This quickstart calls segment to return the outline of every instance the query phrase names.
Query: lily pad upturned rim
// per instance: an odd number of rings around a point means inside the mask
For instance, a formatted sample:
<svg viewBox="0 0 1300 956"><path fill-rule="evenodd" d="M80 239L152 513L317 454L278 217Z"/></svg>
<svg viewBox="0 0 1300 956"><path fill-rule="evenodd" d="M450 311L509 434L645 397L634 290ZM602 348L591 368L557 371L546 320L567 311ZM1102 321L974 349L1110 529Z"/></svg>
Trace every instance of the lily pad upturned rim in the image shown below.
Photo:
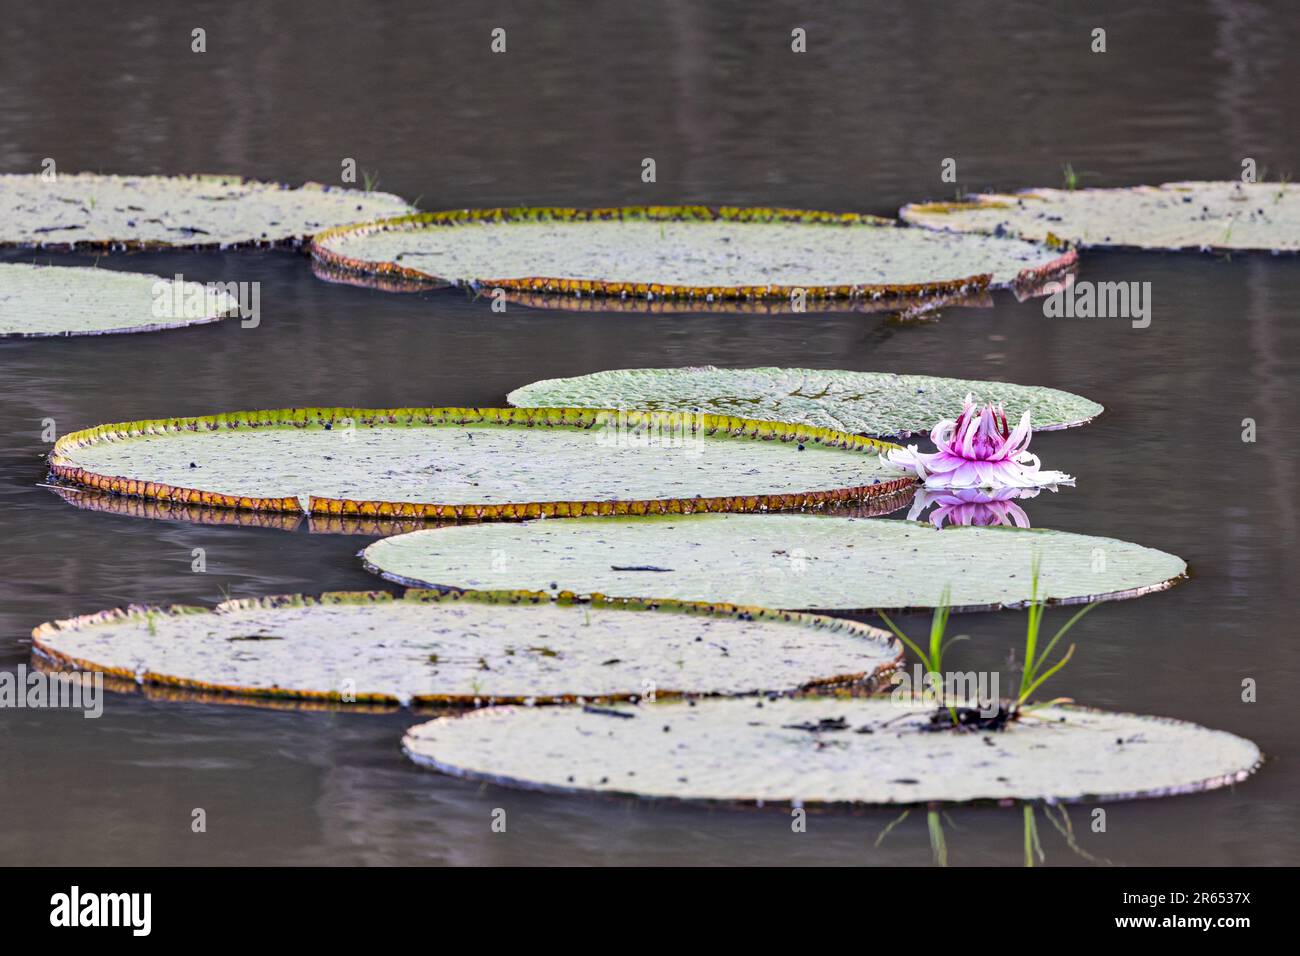
<svg viewBox="0 0 1300 956"><path fill-rule="evenodd" d="M392 694L357 693L354 700L344 700L341 692L295 688L225 685L153 672L111 667L54 649L48 642L54 635L107 623L146 621L152 616L219 615L235 611L320 606L363 606L405 602L416 604L548 605L747 620L763 620L849 633L867 640L884 641L896 654L872 670L813 678L787 693L825 688L834 689L880 678L896 669L905 658L901 643L886 632L863 623L841 618L753 606L646 598L607 597L596 593L582 598L570 592L549 593L523 590L481 590L447 591L410 588L399 596L387 591L328 591L316 596L298 594L229 599L211 607L191 605L130 605L42 623L32 630L33 655L50 665L82 672L99 672L108 678L205 695L213 699L292 701L337 705L342 709L402 706L401 700ZM584 696L576 694L544 695L421 694L411 697L410 707L478 707L488 705L572 704L586 701L635 702L641 698L638 692ZM684 692L656 688L657 699L701 699L713 697L747 697L755 694Z"/></svg>
<svg viewBox="0 0 1300 956"><path fill-rule="evenodd" d="M899 209L899 219L912 227L954 234L994 235L993 229L957 228L926 218L939 215L1004 208L1028 199L1038 202L1051 201L1046 194L1064 194L1085 195L1093 193L1157 193L1182 189L1192 185L1234 185L1237 180L1211 181L1178 180L1155 185L1145 184L1110 187L1083 187L1071 190L1043 186L1023 188L1007 192L969 193L961 200L939 200L908 203ZM1033 239L1012 231L1007 235L1024 241L1056 243L1064 248L1090 250L1097 249L1137 252L1210 253L1257 253L1299 255L1300 249L1281 249L1269 247L1245 247L1216 244L1189 243L1173 246L1165 246L1128 242L1098 242L1076 241L1049 233L1044 240Z"/></svg>
<svg viewBox="0 0 1300 956"><path fill-rule="evenodd" d="M1034 802L1045 797L981 797L953 800L921 799L883 803L861 800L829 801L801 799L677 796L639 792L635 788L607 789L562 785L467 768L414 752L410 744L422 730L444 720L507 719L522 708L512 705L448 713L409 728L402 737L402 752L418 766L459 779L528 792L559 794L606 800L626 800L692 807L783 810L796 807L837 812L852 812L882 807L953 806L1002 806ZM1110 803L1188 795L1213 791L1243 782L1264 766L1264 754L1252 740L1179 718L1110 710L1065 701L1051 706L1061 711L1134 719L1149 723L1182 726L1236 737L1255 747L1256 759L1250 766L1177 785L1146 790L1053 796L1051 801L1065 804ZM795 699L814 701L834 694L833 690L827 694L800 695ZM669 698L663 702L671 706L678 702Z"/></svg>
<svg viewBox="0 0 1300 956"><path fill-rule="evenodd" d="M856 299L810 299L803 313L796 313L787 298L731 299L705 301L698 298L644 298L633 296L583 296L572 293L504 290L506 303L529 309L578 313L614 313L635 316L676 315L692 314L790 317L795 315L896 313L899 320L925 316L946 308L988 308L994 305L992 290L987 288L924 296L899 295ZM313 258L310 265L316 278L329 283L399 294L417 294L452 288L452 283L445 280L407 278L397 274L373 274L335 267Z"/></svg>
<svg viewBox="0 0 1300 956"><path fill-rule="evenodd" d="M453 527L458 522L421 518L387 518L367 516L311 514L244 510L127 495L80 486L57 484L42 484L45 488L73 507L85 511L140 519L179 522L202 525L296 532L305 523L309 534L360 536L372 538L390 537L416 531ZM829 503L821 510L829 514L846 514L853 517L875 517L899 511L913 502L916 486L909 486L896 492L871 498L865 502L844 504Z"/></svg>
<svg viewBox="0 0 1300 956"><path fill-rule="evenodd" d="M341 254L328 248L329 240L392 231L412 231L427 227L449 228L472 223L586 222L607 221L787 223L845 227L901 228L898 221L866 214L765 207L654 205L598 208L548 207L508 207L448 210L415 214L323 230L310 241L311 257L335 270L456 286L466 283L462 278L440 276L385 260L366 260ZM799 288L811 299L871 299L980 293L990 287L991 272L957 279L905 284L892 283L789 286L785 285L699 286L552 277L495 278L475 277L469 283L517 292L675 299L740 300L787 298ZM1014 281L1016 285L1035 285L1074 266L1078 258L1074 250L1066 250L1057 258L1039 267L1023 269Z"/></svg>
<svg viewBox="0 0 1300 956"><path fill-rule="evenodd" d="M269 239L253 238L231 242L203 241L170 242L161 240L114 239L54 241L8 240L0 238L0 248L34 249L56 251L98 250L107 251L180 251L246 249L302 249L311 242L313 234ZM263 180L239 174L202 173L170 175L164 174L116 174L82 171L73 173L58 173L60 177L74 178L91 176L103 179L136 180L153 180L220 185L250 185L289 191L314 191L332 193L352 194L396 201L410 208L415 208L407 200L394 194L376 191L367 191L309 181L296 185L274 180ZM9 174L37 176L41 174Z"/></svg>
<svg viewBox="0 0 1300 956"><path fill-rule="evenodd" d="M297 495L265 497L240 496L94 472L75 465L65 457L69 451L99 442L172 433L265 428L297 428L348 421L360 426L429 426L474 424L587 430L612 421L628 428L659 427L701 429L707 438L811 443L853 451L885 451L899 446L829 429L716 415L563 408L412 407L385 409L306 407L105 424L68 433L57 440L48 458L51 477L62 482L125 495L244 510L303 513ZM678 498L516 502L501 504L468 504L366 500L310 496L306 513L391 518L433 518L454 521L506 521L550 517L626 516L710 512L820 509L835 503L856 502L897 493L918 483L912 475L868 485L772 494Z"/></svg>

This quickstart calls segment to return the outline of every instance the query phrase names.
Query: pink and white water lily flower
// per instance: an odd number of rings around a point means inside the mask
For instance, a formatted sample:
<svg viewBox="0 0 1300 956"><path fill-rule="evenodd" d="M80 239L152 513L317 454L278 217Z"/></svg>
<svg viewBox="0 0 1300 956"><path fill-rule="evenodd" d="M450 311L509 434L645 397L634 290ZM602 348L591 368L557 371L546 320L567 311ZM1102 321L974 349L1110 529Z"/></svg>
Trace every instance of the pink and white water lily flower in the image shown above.
<svg viewBox="0 0 1300 956"><path fill-rule="evenodd" d="M920 453L915 445L889 451L885 457L890 463L915 473L928 489L974 489L1032 488L1060 484L1074 484L1074 478L1061 472L1042 470L1037 456L1028 452L1032 430L1028 408L1014 430L1010 429L1004 409L991 403L980 409L969 394L964 399L962 414L957 419L940 421L931 431L931 439L938 450L933 453Z"/></svg>

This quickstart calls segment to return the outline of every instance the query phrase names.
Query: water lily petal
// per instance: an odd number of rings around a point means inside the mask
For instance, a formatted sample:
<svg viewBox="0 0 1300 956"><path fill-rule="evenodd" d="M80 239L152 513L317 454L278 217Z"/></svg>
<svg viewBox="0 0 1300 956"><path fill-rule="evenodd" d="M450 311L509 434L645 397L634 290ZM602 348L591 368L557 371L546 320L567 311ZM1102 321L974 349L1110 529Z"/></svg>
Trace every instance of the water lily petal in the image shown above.
<svg viewBox="0 0 1300 956"><path fill-rule="evenodd" d="M1005 445L1008 449L1008 454L1013 454L1017 451L1023 451L1027 449L1032 435L1031 414L1030 410L1026 409L1019 423L1007 439Z"/></svg>

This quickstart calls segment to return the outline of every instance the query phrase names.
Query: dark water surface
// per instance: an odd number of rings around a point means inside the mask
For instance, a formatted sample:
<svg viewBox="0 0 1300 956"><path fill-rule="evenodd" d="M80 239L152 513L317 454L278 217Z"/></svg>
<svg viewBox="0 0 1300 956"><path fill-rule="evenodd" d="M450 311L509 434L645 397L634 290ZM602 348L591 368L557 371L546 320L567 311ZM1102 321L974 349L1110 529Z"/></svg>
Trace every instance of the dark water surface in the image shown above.
<svg viewBox="0 0 1300 956"><path fill-rule="evenodd" d="M0 24L0 172L34 172L48 156L62 169L133 173L234 172L281 181L336 181L345 156L424 208L533 203L716 202L890 212L909 199L951 196L939 163L956 157L961 188L1059 185L1067 161L1093 186L1236 176L1248 156L1271 178L1300 170L1295 4L1215 1L1151 10L1054 2L898 4L699 4L220 4L194 9L4 3ZM992 309L950 309L929 323L899 323L879 315L645 317L511 309L502 316L456 292L398 295L321 283L298 253L107 256L102 267L262 283L260 328L228 323L155 334L0 345L0 667L25 663L33 624L134 601L211 603L222 597L377 586L353 556L371 537L206 525L79 511L42 487L42 419L54 418L60 433L102 422L294 405L498 404L509 389L538 378L633 366L780 364L994 378L1078 390L1108 407L1093 426L1034 439L1046 466L1076 474L1079 487L1025 503L1035 525L1124 538L1185 556L1194 576L1171 592L1100 607L1075 630L1080 649L1053 689L1093 705L1186 718L1254 738L1270 759L1254 780L1213 794L1109 806L1106 833L1089 832L1089 807L1072 813L1084 850L1117 863L1277 864L1298 858L1300 754L1290 698L1300 680L1295 621L1300 264L1295 257L1099 253L1084 257L1082 279L1152 282L1152 326L1138 331L1121 319L1045 319L1038 304L999 294ZM811 817L806 834L792 834L788 813L699 810L521 794L451 780L409 766L397 744L412 715L302 714L111 696L99 721L60 711L0 710L0 863L929 863L925 813L914 813L875 847L893 812ZM980 809L951 812L946 836L952 863L1021 863L1021 811ZM958 668L999 667L1022 636L1023 614L983 614L956 619ZM1048 864L1084 863L1040 817ZM85 263L93 257L4 252L1 260ZM809 53L789 53L791 27L808 29ZM489 53L491 27L508 29L508 54ZM1105 27L1109 53L1089 53L1090 30ZM508 809L508 834L490 832L492 808ZM189 52L193 27L207 29L207 54ZM657 159L658 183L639 181L644 156ZM1240 702L1242 679L1258 681L1258 703ZM207 549L208 573L190 572L194 547ZM206 809L207 833L191 833L191 811ZM1246 417L1258 422L1258 442L1241 442Z"/></svg>

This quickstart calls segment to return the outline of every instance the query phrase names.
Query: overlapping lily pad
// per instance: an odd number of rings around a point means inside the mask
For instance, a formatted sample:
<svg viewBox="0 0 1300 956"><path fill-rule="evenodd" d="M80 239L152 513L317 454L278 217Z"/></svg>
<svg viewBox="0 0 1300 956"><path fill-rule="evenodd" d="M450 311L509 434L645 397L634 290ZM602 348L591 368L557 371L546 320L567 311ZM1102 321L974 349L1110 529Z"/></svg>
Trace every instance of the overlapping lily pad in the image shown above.
<svg viewBox="0 0 1300 956"><path fill-rule="evenodd" d="M1062 240L1081 247L1124 247L1159 250L1243 250L1300 251L1300 190L1285 183L1189 182L1123 188L1070 190L1036 189L1014 194L976 194L964 202L917 203L903 207L899 216L908 223L936 230L1011 236L1038 241Z"/></svg>
<svg viewBox="0 0 1300 956"><path fill-rule="evenodd" d="M293 187L230 176L126 176L60 173L51 180L40 174L0 174L0 245L71 248L183 248L296 245L325 228L411 213L412 207L399 197L382 193L330 187L314 183Z"/></svg>
<svg viewBox="0 0 1300 956"><path fill-rule="evenodd" d="M971 293L987 288L1034 283L1074 265L1075 254L1017 240L939 235L894 227L893 221L853 214L725 207L627 207L591 210L548 208L465 210L423 214L325 231L312 242L312 256L333 269L382 277L539 293L718 300L788 299L799 289L812 299L850 299Z"/></svg>
<svg viewBox="0 0 1300 956"><path fill-rule="evenodd" d="M1040 708L996 732L926 732L931 707L876 698L803 697L771 700L729 699L616 706L596 713L573 708L494 708L435 719L410 729L402 745L412 760L443 773L513 787L558 792L749 805L839 806L1019 800L1095 801L1164 796L1213 789L1244 780L1260 765L1260 750L1249 740L1182 721L1061 706Z"/></svg>
<svg viewBox="0 0 1300 956"><path fill-rule="evenodd" d="M0 265L0 337L32 338L82 336L155 331L217 321L238 314L239 303L223 291L193 282L179 282L154 275L85 267L61 267L16 263Z"/></svg>
<svg viewBox="0 0 1300 956"><path fill-rule="evenodd" d="M280 409L105 425L64 435L49 458L52 478L79 486L182 503L263 511L383 517L494 520L555 517L813 509L893 495L915 483L878 459L887 444L830 430L708 415L580 409Z"/></svg>
<svg viewBox="0 0 1300 956"><path fill-rule="evenodd" d="M968 393L978 402L1003 402L1010 420L1018 420L1026 408L1031 410L1034 430L1053 430L1084 424L1102 412L1102 406L1085 398L1052 388L893 373L770 367L730 369L708 366L660 369L621 369L530 383L508 394L507 402L518 407L559 406L695 411L791 422L880 437L900 437L929 432L937 421L954 417Z"/></svg>
<svg viewBox="0 0 1300 956"><path fill-rule="evenodd" d="M901 658L901 646L885 632L854 622L753 608L668 602L551 600L545 593L516 592L446 594L412 591L399 600L383 592L327 593L318 598L295 596L227 601L213 609L186 607L118 609L42 625L33 632L35 652L48 662L151 684L209 693L354 704L461 704L501 702L547 703L585 700L788 691L815 686L856 684L892 670Z"/></svg>
<svg viewBox="0 0 1300 956"><path fill-rule="evenodd" d="M532 522L517 526L452 527L406 534L375 542L363 551L365 566L390 580L420 587L562 589L582 594L641 595L841 612L934 607L948 585L954 610L975 610L1024 606L1032 596L1032 565L1036 556L1042 562L1038 596L1056 604L1132 597L1164 589L1185 576L1186 564L1174 555L1119 540L1041 529L960 526L941 529L915 522L818 515L697 515L686 517Z"/></svg>

